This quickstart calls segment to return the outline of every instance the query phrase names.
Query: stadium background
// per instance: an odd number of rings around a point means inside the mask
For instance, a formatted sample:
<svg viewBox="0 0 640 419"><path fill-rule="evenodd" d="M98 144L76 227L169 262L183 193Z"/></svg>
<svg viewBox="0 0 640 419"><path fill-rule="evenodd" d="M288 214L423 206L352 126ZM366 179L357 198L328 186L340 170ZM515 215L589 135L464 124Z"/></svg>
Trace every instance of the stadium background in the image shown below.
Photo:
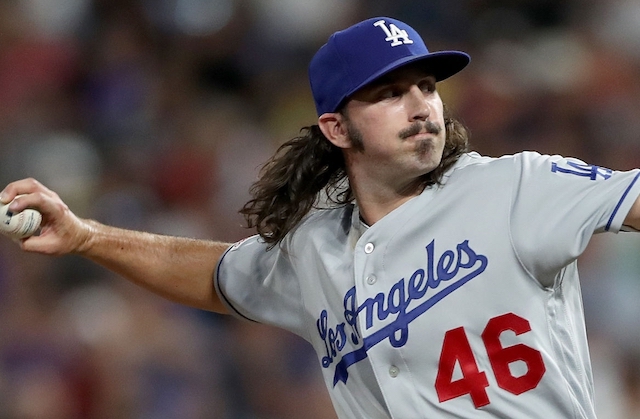
<svg viewBox="0 0 640 419"><path fill-rule="evenodd" d="M455 48L471 52L472 66L440 87L443 98L471 129L474 149L495 156L527 149L579 157L588 162L618 169L640 168L640 3L635 0L411 0L4 0L0 4L0 184L25 176L35 176L60 194L77 214L120 226L178 235L234 241L247 234L237 213L259 166L279 143L297 134L300 127L316 122L306 78L307 61L331 32L367 17L386 14L408 22L422 33L431 50ZM322 419L334 418L314 356L306 344L283 332L181 307L158 298L77 257L52 258L23 254L7 239L0 241L0 419L41 419L121 418ZM596 401L601 418L640 418L640 239L633 234L596 236L580 262L596 384Z"/></svg>

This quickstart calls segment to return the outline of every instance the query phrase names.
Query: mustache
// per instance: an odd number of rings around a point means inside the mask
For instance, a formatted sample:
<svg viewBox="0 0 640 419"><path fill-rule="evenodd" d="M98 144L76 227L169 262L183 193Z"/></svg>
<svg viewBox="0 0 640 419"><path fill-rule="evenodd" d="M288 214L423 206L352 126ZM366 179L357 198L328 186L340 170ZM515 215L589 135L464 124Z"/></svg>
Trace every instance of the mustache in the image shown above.
<svg viewBox="0 0 640 419"><path fill-rule="evenodd" d="M426 121L416 121L410 126L399 132L399 136L402 140L418 134L425 131L430 134L437 135L442 131L442 127L438 124L434 122L428 120Z"/></svg>

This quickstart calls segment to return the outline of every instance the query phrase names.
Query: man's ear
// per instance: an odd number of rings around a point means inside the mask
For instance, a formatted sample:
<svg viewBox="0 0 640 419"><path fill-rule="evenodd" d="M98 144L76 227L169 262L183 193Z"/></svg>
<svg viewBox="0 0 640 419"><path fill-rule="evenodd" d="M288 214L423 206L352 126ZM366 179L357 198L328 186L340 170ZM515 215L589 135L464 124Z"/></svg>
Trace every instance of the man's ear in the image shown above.
<svg viewBox="0 0 640 419"><path fill-rule="evenodd" d="M340 148L345 149L352 147L349 137L345 119L343 115L339 113L325 113L318 118L318 125L324 135L331 143Z"/></svg>

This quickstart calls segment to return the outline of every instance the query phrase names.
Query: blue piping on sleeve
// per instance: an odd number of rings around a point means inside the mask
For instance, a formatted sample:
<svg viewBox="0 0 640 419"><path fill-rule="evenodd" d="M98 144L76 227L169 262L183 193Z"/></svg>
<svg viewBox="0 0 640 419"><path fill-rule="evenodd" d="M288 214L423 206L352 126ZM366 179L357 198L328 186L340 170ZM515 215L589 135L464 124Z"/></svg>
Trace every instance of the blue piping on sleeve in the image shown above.
<svg viewBox="0 0 640 419"><path fill-rule="evenodd" d="M640 176L640 171L634 178L623 194L621 198L614 209L614 210L611 215L605 228L606 231L610 231L609 230L614 219L620 207L626 198L628 194Z"/></svg>
<svg viewBox="0 0 640 419"><path fill-rule="evenodd" d="M224 301L228 307L234 311L237 315L249 321L256 323L256 321L247 317L238 311L224 293L221 288L219 283L220 271L221 265L224 258L234 246L230 246L221 256L216 269L216 274L214 280L215 288L220 296Z"/></svg>

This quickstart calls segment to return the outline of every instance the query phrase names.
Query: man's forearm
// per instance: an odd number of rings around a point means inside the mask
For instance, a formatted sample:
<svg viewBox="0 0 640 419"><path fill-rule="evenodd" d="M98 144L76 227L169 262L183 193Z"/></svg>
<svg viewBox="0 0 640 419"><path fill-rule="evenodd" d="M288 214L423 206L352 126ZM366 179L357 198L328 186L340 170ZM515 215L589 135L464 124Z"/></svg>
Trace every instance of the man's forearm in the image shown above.
<svg viewBox="0 0 640 419"><path fill-rule="evenodd" d="M213 279L214 271L219 259L230 244L224 243L161 235L122 229L108 226L92 221L86 221L92 231L85 245L78 249L77 253L139 285L159 295L176 302L198 308L222 313L226 312L215 291Z"/></svg>

